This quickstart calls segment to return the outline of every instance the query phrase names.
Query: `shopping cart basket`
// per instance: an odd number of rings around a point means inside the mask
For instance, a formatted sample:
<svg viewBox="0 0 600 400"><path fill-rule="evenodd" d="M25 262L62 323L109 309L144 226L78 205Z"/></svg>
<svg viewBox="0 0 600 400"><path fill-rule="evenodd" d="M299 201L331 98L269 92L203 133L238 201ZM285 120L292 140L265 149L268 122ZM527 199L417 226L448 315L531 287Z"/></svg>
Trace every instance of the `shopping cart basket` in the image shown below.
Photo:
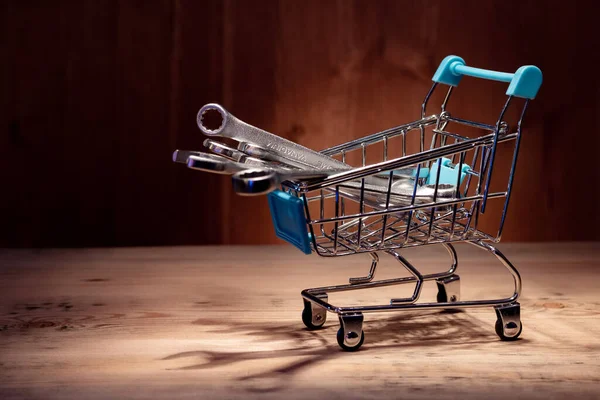
<svg viewBox="0 0 600 400"><path fill-rule="evenodd" d="M518 300L521 290L521 279L517 270L501 252L489 243L499 242L507 213L520 144L522 121L530 99L535 98L542 81L541 71L536 66L523 66L514 73L504 73L468 67L460 57L449 56L444 59L433 77L433 84L421 105L421 119L324 150L320 152L345 163L356 162L359 166L320 179L284 181L280 190L268 194L271 213L277 235L307 253L315 252L324 258L368 253L372 260L368 276L350 279L348 284L307 289L302 291L304 306L301 319L310 330L323 327L328 312L337 313L340 323L337 340L343 350L356 351L364 342L363 313L371 312L424 309L449 309L493 306L497 316L495 331L502 340L516 340L522 332ZM466 242L491 253L508 269L514 280L514 293L509 297L490 300L460 300L460 277L455 273L458 263L454 242ZM455 117L447 108L452 93L464 75L509 83L506 101L494 125ZM415 284L414 292L410 298L391 299L388 304L343 307L328 303L328 293L404 284ZM446 249L450 257L450 269L439 273L423 274L400 253L401 248L438 244ZM394 279L374 280L380 252L387 253L405 267L411 276ZM437 302L418 303L423 283L435 279L438 289ZM494 164L499 151L512 152L512 161L504 177L495 172ZM441 86L447 87L439 113L427 114L427 105L434 92ZM488 221L482 229L482 222L492 204L497 204L499 217L491 229ZM516 125L512 126L505 121L510 109L522 107ZM465 135L464 130L477 133Z"/></svg>

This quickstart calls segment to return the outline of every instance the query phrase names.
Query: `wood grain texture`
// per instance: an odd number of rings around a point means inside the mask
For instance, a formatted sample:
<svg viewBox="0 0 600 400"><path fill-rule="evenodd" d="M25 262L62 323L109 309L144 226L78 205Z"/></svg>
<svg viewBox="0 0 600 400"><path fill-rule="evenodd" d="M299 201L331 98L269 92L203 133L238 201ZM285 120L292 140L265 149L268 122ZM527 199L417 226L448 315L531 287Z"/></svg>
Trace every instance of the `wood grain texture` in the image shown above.
<svg viewBox="0 0 600 400"><path fill-rule="evenodd" d="M365 323L366 342L358 353L341 352L334 337L339 325L333 314L322 331L306 331L299 317L303 305L298 292L303 288L345 282L348 277L366 273L369 257L322 258L305 256L290 247L180 247L174 248L20 251L0 252L0 395L3 399L200 398L257 399L342 398L347 399L405 397L418 399L595 398L600 394L600 306L597 295L600 248L599 243L571 244L505 245L500 247L519 268L525 281L522 302L523 335L517 342L500 342L494 332L495 315L492 309L473 309L455 314L437 311L366 314ZM511 276L488 254L467 245L458 245L462 299L490 298L510 293ZM383 303L412 292L412 285L330 295L337 305ZM433 272L447 267L448 257L440 246L405 251L405 256L423 271ZM379 278L405 275L390 257L383 257ZM435 284L427 282L421 298L426 302L435 298Z"/></svg>
<svg viewBox="0 0 600 400"><path fill-rule="evenodd" d="M595 49L600 43L595 28L595 2L590 0L537 2L533 0L457 1L302 1L272 0L255 3L241 0L61 1L6 0L0 6L1 96L0 177L6 189L0 199L4 219L0 233L0 247L51 247L236 243L241 244L275 243L265 198L243 199L233 194L227 177L198 173L172 164L170 154L176 148L201 148L202 137L194 123L197 110L206 102L219 102L243 120L318 150L415 119L434 70L445 55L458 53L472 65L513 72L521 64L536 64L544 71L544 84L527 117L521 152L504 239L521 241L600 240L600 214L591 211L597 203L600 172L595 163L600 137L594 123L600 107L600 83L595 72ZM453 98L451 112L493 123L503 102L504 85L465 79ZM575 188L585 194L577 196L577 210L573 210ZM508 165L508 157L499 157L498 165Z"/></svg>

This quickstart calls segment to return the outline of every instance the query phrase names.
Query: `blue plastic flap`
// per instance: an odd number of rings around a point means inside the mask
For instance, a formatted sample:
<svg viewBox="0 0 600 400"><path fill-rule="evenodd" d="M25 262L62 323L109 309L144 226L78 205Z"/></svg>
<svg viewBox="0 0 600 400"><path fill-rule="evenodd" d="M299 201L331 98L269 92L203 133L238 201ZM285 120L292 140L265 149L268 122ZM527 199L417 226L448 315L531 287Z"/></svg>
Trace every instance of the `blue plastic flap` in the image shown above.
<svg viewBox="0 0 600 400"><path fill-rule="evenodd" d="M311 239L310 235L307 231L307 225L304 210L304 204L302 199L291 195L280 190L276 190L268 194L268 199L273 225L277 236L295 246L306 254L311 254Z"/></svg>
<svg viewBox="0 0 600 400"><path fill-rule="evenodd" d="M438 170L438 165L440 164L439 184L445 184L456 185L458 177L458 164L452 166L451 160L447 158L441 158L441 164L439 159L432 164L431 168L430 173L427 179L427 184L435 184ZM467 171L471 169L469 165L463 163L461 172L460 176L460 180L459 184L461 184L465 176Z"/></svg>
<svg viewBox="0 0 600 400"><path fill-rule="evenodd" d="M432 79L434 82L446 84L452 86L457 86L464 75L485 79L506 82L510 82L506 95L529 99L534 99L542 83L542 71L537 67L532 65L522 66L514 73L509 73L483 69L467 66L464 60L460 57L451 55L444 58L435 73Z"/></svg>

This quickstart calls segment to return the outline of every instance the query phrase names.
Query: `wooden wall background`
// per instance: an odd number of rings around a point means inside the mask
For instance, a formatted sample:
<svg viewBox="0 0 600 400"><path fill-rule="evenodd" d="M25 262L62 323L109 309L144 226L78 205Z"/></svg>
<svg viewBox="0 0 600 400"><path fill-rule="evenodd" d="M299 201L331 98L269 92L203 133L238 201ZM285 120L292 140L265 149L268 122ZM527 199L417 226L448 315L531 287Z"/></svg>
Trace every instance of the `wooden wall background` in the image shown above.
<svg viewBox="0 0 600 400"><path fill-rule="evenodd" d="M275 242L264 198L244 199L233 196L228 178L193 172L169 160L175 148L200 149L202 137L194 122L198 108L208 102L220 102L242 119L317 150L414 119L439 60L450 53L462 56L471 65L513 72L521 64L537 64L544 72L544 84L528 115L513 198L504 236L505 240L600 240L598 208L600 173L598 166L600 88L597 67L598 34L594 1L457 0L453 1L328 1L69 0L3 0L1 4L0 176L2 180L0 246L17 247L148 245ZM459 103L472 115L493 121L503 99L465 84L473 97Z"/></svg>

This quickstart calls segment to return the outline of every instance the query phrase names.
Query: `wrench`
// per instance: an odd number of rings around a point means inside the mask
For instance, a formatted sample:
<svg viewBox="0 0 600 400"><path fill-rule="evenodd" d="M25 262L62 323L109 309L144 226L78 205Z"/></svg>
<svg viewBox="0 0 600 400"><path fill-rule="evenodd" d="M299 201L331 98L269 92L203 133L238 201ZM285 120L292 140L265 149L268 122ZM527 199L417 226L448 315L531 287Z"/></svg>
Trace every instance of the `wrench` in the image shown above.
<svg viewBox="0 0 600 400"><path fill-rule="evenodd" d="M279 154L279 153L265 149L255 144L246 142L239 142L237 149L249 155L257 158L271 161L275 161L297 167L305 170L306 166ZM404 168L395 170L393 177L395 180L408 179L413 179L416 174L416 168ZM419 175L419 178L426 178L429 171L428 168L421 168ZM386 178L389 172L383 172L375 176ZM348 170L352 167L348 165Z"/></svg>
<svg viewBox="0 0 600 400"><path fill-rule="evenodd" d="M266 160L250 156L236 149L230 147L220 142L210 139L205 139L204 144L208 149L221 156L236 162L238 162L254 166L280 167L286 169L294 168L288 165L284 165L280 163Z"/></svg>
<svg viewBox="0 0 600 400"><path fill-rule="evenodd" d="M208 136L217 136L230 138L242 142L251 143L259 146L267 150L285 155L285 157L308 168L323 170L331 169L336 170L350 169L350 166L332 158L288 140L248 124L238 119L228 112L220 105L214 103L210 103L203 106L199 111L197 115L197 123L201 131ZM219 127L215 129L211 129L205 126L204 115L210 112L219 112L221 119L221 123Z"/></svg>
<svg viewBox="0 0 600 400"><path fill-rule="evenodd" d="M204 153L196 151L192 151L176 150L173 154L173 161L186 164L191 169L222 174L233 174L249 167L245 164L236 162L217 155Z"/></svg>
<svg viewBox="0 0 600 400"><path fill-rule="evenodd" d="M251 156L267 160L276 161L285 164L293 166L297 168L302 169L312 168L311 166L291 158L286 157L280 153L276 151L269 150L255 144L246 142L239 142L237 149Z"/></svg>
<svg viewBox="0 0 600 400"><path fill-rule="evenodd" d="M333 170L300 170L290 171L270 169L248 169L235 173L232 177L232 184L235 192L244 196L253 196L266 194L278 188L284 180L305 180L320 179L341 172Z"/></svg>
<svg viewBox="0 0 600 400"><path fill-rule="evenodd" d="M415 200L414 204L432 203L435 190L435 184L427 184L422 186L418 186L414 192L414 181L398 181L392 183L390 191L389 204L387 204L387 187L382 187L378 185L373 185L365 182L364 189L364 193L365 203L374 208L398 207L410 205L412 201L413 193L415 193ZM360 199L355 196L360 196L361 182L352 181L340 184L340 192L354 200ZM439 184L436 197L436 201L454 199L456 186L448 184ZM438 211L443 211L442 207L438 207ZM443 208L445 209L452 206L448 206Z"/></svg>
<svg viewBox="0 0 600 400"><path fill-rule="evenodd" d="M221 174L232 174L243 170L248 167L245 164L232 161L216 155L210 154L202 154L200 155L192 155L188 157L187 164L188 168L196 170L211 172Z"/></svg>
<svg viewBox="0 0 600 400"><path fill-rule="evenodd" d="M209 136L217 136L230 138L240 142L238 149L252 156L291 165L303 169L322 169L347 170L352 168L351 166L315 151L246 123L238 119L218 104L210 103L203 106L197 114L197 123L201 131ZM210 129L205 125L204 116L210 112L218 112L221 118L221 125L215 129ZM414 169L410 168L393 173L397 179L413 178ZM366 177L369 183L382 185L386 184L378 177Z"/></svg>
<svg viewBox="0 0 600 400"><path fill-rule="evenodd" d="M174 162L187 164L187 161L190 155L191 156L203 155L206 154L198 151L179 150L175 150L172 156L173 163Z"/></svg>
<svg viewBox="0 0 600 400"><path fill-rule="evenodd" d="M219 155L200 152L196 151L176 150L173 154L173 161L176 162L186 164L191 169L222 174L232 174L250 167L273 168L277 168L277 165L260 160L256 160L249 157L245 159L244 163L237 162Z"/></svg>
<svg viewBox="0 0 600 400"><path fill-rule="evenodd" d="M277 164L268 162L263 160L258 160L257 168L248 168L248 164L232 160L220 155L204 153L196 151L176 150L173 154L173 161L186 164L189 168L203 171L227 174L237 173L241 171L260 171L260 174L239 174L238 180L244 179L248 181L252 178L260 179L264 180L276 177L278 183L288 180L307 180L327 177L343 171L327 170L293 170L282 168ZM246 157L247 160L252 158Z"/></svg>

